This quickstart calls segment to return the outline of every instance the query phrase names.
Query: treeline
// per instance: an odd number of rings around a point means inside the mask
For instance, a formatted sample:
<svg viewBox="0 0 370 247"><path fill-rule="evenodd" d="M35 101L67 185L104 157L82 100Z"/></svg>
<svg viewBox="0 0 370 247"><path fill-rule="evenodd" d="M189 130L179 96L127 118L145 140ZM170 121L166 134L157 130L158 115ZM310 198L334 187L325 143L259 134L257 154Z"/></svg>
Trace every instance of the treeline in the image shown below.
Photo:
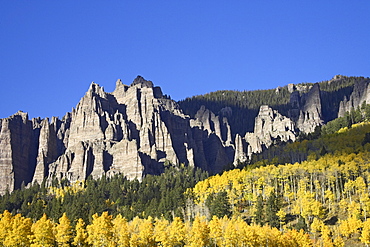
<svg viewBox="0 0 370 247"><path fill-rule="evenodd" d="M193 117L202 105L216 114L220 112L222 108L231 107L233 114L228 119L234 133L238 133L243 136L247 132L252 132L254 127L254 119L257 115L261 105L268 105L285 116L289 116L289 109L291 109L290 100L290 93L287 86L274 89L266 90L244 91L221 90L203 95L194 96L178 102L185 113ZM339 104L345 97L349 98L350 94L352 93L354 84L369 79L362 77L351 77L339 76L336 80L324 81L319 83L321 92L321 99L323 113L326 117L325 122L330 121L336 118L339 108ZM315 83L302 83L295 86L305 88L300 94L307 91Z"/></svg>
<svg viewBox="0 0 370 247"><path fill-rule="evenodd" d="M135 217L132 221L128 221L119 214L114 217L106 212L93 215L91 224L86 225L82 219L78 219L74 228L65 213L56 222L52 221L45 215L35 222L18 214L13 216L6 210L0 217L0 245L8 247L25 246L40 246L44 247L55 246L92 246L96 247L109 246L118 246L135 247L144 246L148 247L153 246L173 247L208 246L260 246L293 247L312 246L312 240L303 231L289 230L281 232L275 228L265 226L249 225L239 218L221 218L213 217L210 222L203 217L196 216L193 222L183 222L178 216L171 222L163 218L155 218L149 217L145 219Z"/></svg>
<svg viewBox="0 0 370 247"><path fill-rule="evenodd" d="M191 167L179 166L177 167L171 166L166 168L164 173L158 176L148 175L143 178L141 183L137 180L129 181L122 175L117 175L111 178L105 177L96 180L90 179L84 182L79 182L72 184L65 180L59 182L55 180L51 186L45 186L45 182L40 185L35 184L28 188L13 191L11 194L7 193L0 197L0 212L7 210L14 214L19 213L34 220L41 218L44 213L49 217L55 221L65 213L74 223L76 219L82 218L86 223L90 222L93 214L97 213L108 212L113 215L120 214L127 219L130 220L136 216L147 217L163 217L170 220L174 217L179 217L184 218L186 202L186 196L184 193L186 189L194 187L196 183L208 177L208 174L202 170Z"/></svg>
<svg viewBox="0 0 370 247"><path fill-rule="evenodd" d="M364 150L365 145L370 142L370 125L365 123L366 121L370 120L370 105L364 103L361 107L354 109L350 112L346 112L344 117L341 117L329 122L325 125L316 127L314 132L307 134L301 133L296 142L292 143L280 143L280 145L272 146L261 153L252 155L252 159L248 162L255 166L267 164L279 164L301 162L310 159L316 159L328 153L334 154L340 151L348 154L353 153L357 153Z"/></svg>
<svg viewBox="0 0 370 247"><path fill-rule="evenodd" d="M268 90L242 91L235 91L225 90L213 92L208 94L191 97L179 102L180 107L183 109L184 113L193 117L203 104L208 109L217 114L221 111L222 108L229 107L232 109L232 117L228 116L229 123L235 133L240 133L243 135L247 132L253 131L254 125L254 119L257 115L259 111L259 107L264 104L271 106L275 108L283 107L284 105L289 103L290 95L287 87L283 87L277 93L274 89Z"/></svg>

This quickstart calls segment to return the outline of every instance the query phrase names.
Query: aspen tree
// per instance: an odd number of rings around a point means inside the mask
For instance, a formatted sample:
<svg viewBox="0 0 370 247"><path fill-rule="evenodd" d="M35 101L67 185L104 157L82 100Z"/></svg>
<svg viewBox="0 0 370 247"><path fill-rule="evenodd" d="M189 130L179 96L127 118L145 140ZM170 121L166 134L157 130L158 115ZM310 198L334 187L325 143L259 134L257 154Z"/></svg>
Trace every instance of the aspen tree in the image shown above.
<svg viewBox="0 0 370 247"><path fill-rule="evenodd" d="M139 226L139 242L138 240L139 246L155 246L154 231L153 218L149 216L147 219L145 219L141 220L141 224Z"/></svg>
<svg viewBox="0 0 370 247"><path fill-rule="evenodd" d="M70 221L64 212L61 218L59 218L59 223L60 224L56 225L55 230L56 231L55 238L58 245L59 246L67 247L70 246L70 243L73 237L72 234L72 228L70 224Z"/></svg>
<svg viewBox="0 0 370 247"><path fill-rule="evenodd" d="M186 244L185 246L190 247L195 247L204 246L208 245L209 239L209 228L206 221L204 217L196 216L193 223L191 227L187 233Z"/></svg>
<svg viewBox="0 0 370 247"><path fill-rule="evenodd" d="M216 216L213 216L212 220L208 223L210 230L209 237L212 243L212 246L221 246L223 239L223 233L220 219Z"/></svg>
<svg viewBox="0 0 370 247"><path fill-rule="evenodd" d="M361 242L365 244L367 247L370 246L370 219L367 219L364 223L363 221L363 226L360 238Z"/></svg>
<svg viewBox="0 0 370 247"><path fill-rule="evenodd" d="M87 234L88 232L87 243L88 243L93 246L102 247L109 246L113 246L113 229L112 216L107 214L109 213L107 212L103 212L99 217L97 213L92 216L93 219L91 224L87 226Z"/></svg>
<svg viewBox="0 0 370 247"><path fill-rule="evenodd" d="M75 227L75 236L73 240L73 245L80 247L81 246L86 246L87 244L86 240L87 238L87 233L85 227L85 221L84 223L83 219L79 218Z"/></svg>
<svg viewBox="0 0 370 247"><path fill-rule="evenodd" d="M30 246L30 242L29 238L31 234L31 228L32 224L31 219L22 217L20 214L18 214L14 216L12 223L11 231L9 231L5 239L4 244L6 246L11 247L26 246Z"/></svg>
<svg viewBox="0 0 370 247"><path fill-rule="evenodd" d="M128 223L126 219L120 214L113 219L114 236L116 244L118 245L116 246L129 247L130 235L128 227Z"/></svg>
<svg viewBox="0 0 370 247"><path fill-rule="evenodd" d="M154 230L154 238L157 244L161 245L159 246L168 247L173 246L170 239L170 232L168 231L169 225L170 224L168 220L164 219L156 219Z"/></svg>
<svg viewBox="0 0 370 247"><path fill-rule="evenodd" d="M185 225L179 217L175 217L173 221L171 223L169 227L170 239L170 241L173 245L174 246L183 244L185 239Z"/></svg>
<svg viewBox="0 0 370 247"><path fill-rule="evenodd" d="M6 210L2 213L4 214L0 214L0 244L3 244L7 235L8 235L11 230L13 218L12 214L8 211Z"/></svg>
<svg viewBox="0 0 370 247"><path fill-rule="evenodd" d="M46 214L42 214L44 215L37 221L32 225L31 230L33 234L32 236L31 234L31 247L50 247L55 245L55 239L53 231L54 226L52 222L47 218Z"/></svg>

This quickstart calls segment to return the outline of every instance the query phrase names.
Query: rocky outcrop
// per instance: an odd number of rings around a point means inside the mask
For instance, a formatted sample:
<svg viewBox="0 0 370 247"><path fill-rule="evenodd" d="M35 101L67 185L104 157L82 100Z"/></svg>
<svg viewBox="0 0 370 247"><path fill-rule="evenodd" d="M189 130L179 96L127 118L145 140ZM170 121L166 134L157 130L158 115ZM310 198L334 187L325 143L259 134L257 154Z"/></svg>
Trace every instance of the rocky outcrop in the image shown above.
<svg viewBox="0 0 370 247"><path fill-rule="evenodd" d="M253 153L259 153L274 144L279 144L277 143L284 142L295 141L297 133L296 131L295 124L291 119L280 114L278 111L274 110L268 106L264 105L260 107L258 116L255 119L255 127L254 132L245 133L247 134L243 138L239 135L236 136L235 141L235 151L234 164L245 161L252 156Z"/></svg>
<svg viewBox="0 0 370 247"><path fill-rule="evenodd" d="M363 79L362 81L356 82L353 88L353 90L349 98L349 100L346 96L340 103L338 115L338 117L342 117L344 116L346 112L350 112L351 110L356 109L362 105L363 103L370 104L370 94L369 79Z"/></svg>
<svg viewBox="0 0 370 247"><path fill-rule="evenodd" d="M316 126L320 126L324 123L322 114L321 93L320 88L318 82L311 87L300 88L300 89L292 92L290 96L290 107L288 117L294 121L297 129L301 132L306 133L310 133L315 130ZM301 93L306 91L307 90L309 91L306 93Z"/></svg>
<svg viewBox="0 0 370 247"><path fill-rule="evenodd" d="M138 76L131 85L124 85L119 79L116 83L116 88L112 93L108 93L96 83L92 83L84 96L73 110L61 120L57 118L28 120L27 114L20 112L9 118L0 120L1 125L0 134L0 162L1 178L0 193L20 187L22 183L36 182L40 183L46 178L48 183L54 179L67 179L72 182L85 179L89 176L97 178L103 175L111 176L118 173L123 174L130 179L136 178L140 180L144 174L158 174L163 171L165 162L177 165L181 163L192 166L200 167L212 173L221 171L226 164L232 163L234 155L234 149L230 127L225 115L232 114L230 109L225 109L223 114L219 116L204 108L200 109L195 119L190 118L182 113L177 103L163 95L160 87L154 87L153 83Z"/></svg>
<svg viewBox="0 0 370 247"><path fill-rule="evenodd" d="M0 192L3 193L7 190L11 191L16 188L20 188L23 183L27 184L32 179L32 175L35 168L37 148L36 150L35 148L37 140L34 134L33 123L29 121L27 113L19 112L10 117L0 120L0 182Z"/></svg>

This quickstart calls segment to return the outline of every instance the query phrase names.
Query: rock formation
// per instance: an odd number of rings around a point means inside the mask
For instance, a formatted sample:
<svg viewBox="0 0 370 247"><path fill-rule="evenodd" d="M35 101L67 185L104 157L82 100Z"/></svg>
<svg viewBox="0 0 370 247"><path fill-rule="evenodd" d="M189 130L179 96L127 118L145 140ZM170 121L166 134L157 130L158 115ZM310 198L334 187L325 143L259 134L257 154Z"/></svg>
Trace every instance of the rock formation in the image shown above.
<svg viewBox="0 0 370 247"><path fill-rule="evenodd" d="M138 76L130 86L122 84L119 79L116 83L116 89L111 93L107 93L97 83L92 83L85 95L71 113L67 113L62 120L57 118L47 119L35 119L29 120L27 114L20 112L8 118L0 120L0 169L2 169L0 191L2 195L7 189L11 191L20 187L22 183L36 182L41 183L45 177L49 182L53 179L67 179L71 181L83 180L90 176L97 178L103 175L111 176L118 173L124 174L130 179L136 178L140 180L144 174L158 174L163 171L163 164L167 162L174 164L182 164L200 167L213 173L221 171L226 164L233 162L234 152L231 137L231 131L226 117L219 117L205 108L201 108L196 118L192 119L182 113L177 104L163 95L160 87L154 87L153 83Z"/></svg>
<svg viewBox="0 0 370 247"><path fill-rule="evenodd" d="M0 195L33 182L41 183L45 178L48 183L55 179L67 179L72 182L85 179L90 176L97 178L103 175L123 174L130 179L140 179L146 174L158 174L163 172L165 162L175 165L182 164L198 167L208 171L212 174L222 171L227 165L248 161L254 153L259 153L273 145L283 142L295 141L300 132L307 133L313 132L317 126L324 124L326 108L322 104L331 94L321 92L319 84L301 85L288 84L288 91L290 95L290 103L280 112L267 105L261 105L257 116L249 117L254 123L254 131L245 134L233 133L228 121L233 117L233 109L225 105L217 114L202 106L192 118L184 114L177 103L164 95L159 87L155 87L152 82L138 76L131 85L126 85L117 79L115 91L108 93L96 83L91 83L90 87L75 108L61 119L56 118L44 119L37 118L29 120L27 113L19 112L8 118L0 119ZM336 104L339 116L343 116L345 112L357 107L364 103L370 103L369 78L355 83L352 91L348 92L341 102ZM276 93L282 92L283 88L277 88ZM339 76L332 80L341 80Z"/></svg>
<svg viewBox="0 0 370 247"><path fill-rule="evenodd" d="M351 111L352 109L356 109L361 106L365 101L366 104L370 104L370 93L369 80L363 79L365 80L360 81L354 84L353 91L350 96L348 100L346 96L340 103L338 115L338 117L342 117L346 114L344 113Z"/></svg>
<svg viewBox="0 0 370 247"><path fill-rule="evenodd" d="M260 107L259 115L255 119L255 127L254 132L245 133L247 134L243 138L239 135L236 136L235 141L235 151L234 164L245 161L252 156L253 153L259 153L274 144L278 144L280 142L284 142L295 141L297 133L296 132L295 124L292 120L287 117L281 115L278 111L274 110L268 106L264 105Z"/></svg>

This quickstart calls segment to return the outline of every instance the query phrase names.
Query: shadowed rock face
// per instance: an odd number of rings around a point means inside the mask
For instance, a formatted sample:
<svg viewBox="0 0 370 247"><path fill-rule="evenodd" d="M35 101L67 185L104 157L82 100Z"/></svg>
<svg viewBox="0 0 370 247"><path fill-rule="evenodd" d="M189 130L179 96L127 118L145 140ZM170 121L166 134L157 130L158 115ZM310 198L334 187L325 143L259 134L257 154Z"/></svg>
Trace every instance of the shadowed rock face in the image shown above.
<svg viewBox="0 0 370 247"><path fill-rule="evenodd" d="M231 108L224 107L218 115L201 106L194 118L184 115L176 102L164 96L160 88L139 76L129 85L125 85L118 79L113 93L107 93L97 84L93 82L73 111L62 118L42 119L38 118L29 120L27 113L19 112L8 118L0 119L0 194L4 194L6 190L10 191L32 182L40 183L46 178L48 183L54 178L74 181L83 180L90 176L97 178L103 175L111 176L118 173L123 174L130 179L138 178L139 180L146 174L158 174L163 171L165 162L199 167L212 173L220 172L227 165L247 161L253 153L258 153L278 142L294 141L299 132L308 133L314 131L315 127L323 124L325 117L322 112L322 95L319 84L298 89L291 85L290 108L286 117L268 106L261 106L258 116L250 120L255 122L254 132L246 133L246 136L233 135L227 118L233 117ZM370 103L368 80L356 84L349 98L344 98L339 107L339 117L346 111L357 107L364 102Z"/></svg>

